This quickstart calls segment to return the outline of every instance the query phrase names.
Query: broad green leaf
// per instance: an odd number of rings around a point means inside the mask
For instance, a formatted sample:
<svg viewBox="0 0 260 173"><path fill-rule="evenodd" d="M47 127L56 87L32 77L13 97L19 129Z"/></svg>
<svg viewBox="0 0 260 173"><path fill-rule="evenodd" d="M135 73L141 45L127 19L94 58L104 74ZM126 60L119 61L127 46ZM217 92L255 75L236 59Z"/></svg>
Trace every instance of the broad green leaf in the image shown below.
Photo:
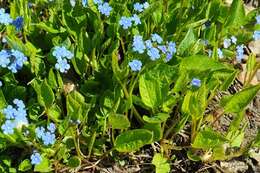
<svg viewBox="0 0 260 173"><path fill-rule="evenodd" d="M193 43L194 45L196 41L197 40L195 35L193 29L189 29L186 35L178 47L178 53L181 55L183 55L187 49L188 50L192 45L193 47Z"/></svg>
<svg viewBox="0 0 260 173"><path fill-rule="evenodd" d="M156 173L169 173L170 171L170 165L167 160L166 157L165 159L161 153L156 153L153 158L152 162L153 166L154 164L156 168Z"/></svg>
<svg viewBox="0 0 260 173"><path fill-rule="evenodd" d="M231 68L226 65L225 65L222 63L212 59L206 56L202 55L195 55L185 58L183 58L181 63L180 66L180 70L181 72L186 71L194 71L198 72L203 71L214 71L224 69L229 69Z"/></svg>
<svg viewBox="0 0 260 173"><path fill-rule="evenodd" d="M226 139L220 134L216 132L209 128L207 128L199 132L198 133L192 145L193 148L198 148L206 150L208 149L215 148L215 147L223 145L226 141L227 143L227 139Z"/></svg>
<svg viewBox="0 0 260 173"><path fill-rule="evenodd" d="M50 88L56 89L58 85L56 79L56 77L53 71L53 69L50 69L48 76L48 84L52 87Z"/></svg>
<svg viewBox="0 0 260 173"><path fill-rule="evenodd" d="M231 8L230 8L228 17L226 22L225 25L226 28L230 26L234 27L238 27L237 28L243 25L244 24L246 15L245 16L244 2L241 0L233 0L232 5L231 3Z"/></svg>
<svg viewBox="0 0 260 173"><path fill-rule="evenodd" d="M167 120L170 116L169 114L163 113L159 113L155 115L153 115L150 117L149 117L145 115L143 116L143 120L147 122L148 123L154 124L161 123L167 121Z"/></svg>
<svg viewBox="0 0 260 173"><path fill-rule="evenodd" d="M109 123L110 123L113 129L128 129L126 128L130 127L130 123L128 119L125 115L113 113L109 115L108 120L109 118Z"/></svg>
<svg viewBox="0 0 260 173"><path fill-rule="evenodd" d="M68 166L74 168L76 168L80 166L81 165L81 161L79 157L75 156L71 157L68 161Z"/></svg>
<svg viewBox="0 0 260 173"><path fill-rule="evenodd" d="M153 133L153 142L156 142L162 139L163 136L162 131L161 125L160 123L154 124L156 123L149 123L145 124L143 128L149 130Z"/></svg>
<svg viewBox="0 0 260 173"><path fill-rule="evenodd" d="M246 107L252 100L260 89L260 85L256 85L254 86L253 86L246 88L232 96L228 98L222 106L224 107L225 112L234 113L238 113L243 111Z"/></svg>
<svg viewBox="0 0 260 173"><path fill-rule="evenodd" d="M141 97L142 100L145 105L153 109L154 109L161 105L166 97L168 92L168 87L167 83L164 83L160 82L160 79L156 78L149 74L149 72L142 75L141 76L139 80L139 89Z"/></svg>
<svg viewBox="0 0 260 173"><path fill-rule="evenodd" d="M19 166L18 170L24 172L30 170L32 167L31 163L29 159L25 159L27 160L22 161Z"/></svg>
<svg viewBox="0 0 260 173"><path fill-rule="evenodd" d="M54 102L55 98L54 94L51 88L48 84L46 80L44 80L41 85L41 89L40 94L41 92L40 97L40 98L43 102L45 104L41 106L44 106L46 108L50 108Z"/></svg>
<svg viewBox="0 0 260 173"><path fill-rule="evenodd" d="M133 129L135 130L131 130L124 132L118 136L117 137L115 141L115 149L120 152L132 152L137 150L144 146L144 145L151 144L151 143L153 139L153 133L148 130L142 129Z"/></svg>
<svg viewBox="0 0 260 173"><path fill-rule="evenodd" d="M48 117L55 122L59 122L60 120L59 119L61 114L61 110L59 106L55 104L54 104L48 109L47 113Z"/></svg>

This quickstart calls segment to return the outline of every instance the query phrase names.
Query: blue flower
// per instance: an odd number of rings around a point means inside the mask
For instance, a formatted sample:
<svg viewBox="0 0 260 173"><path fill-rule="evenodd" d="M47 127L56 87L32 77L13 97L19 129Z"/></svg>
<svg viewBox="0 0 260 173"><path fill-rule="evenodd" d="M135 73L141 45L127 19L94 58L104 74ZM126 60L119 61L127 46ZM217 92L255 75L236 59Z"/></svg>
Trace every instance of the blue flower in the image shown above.
<svg viewBox="0 0 260 173"><path fill-rule="evenodd" d="M37 138L41 139L44 135L45 133L45 129L42 127L37 127L35 130L35 131Z"/></svg>
<svg viewBox="0 0 260 173"><path fill-rule="evenodd" d="M146 39L145 44L147 48L152 48L153 46L152 41L151 40L147 40Z"/></svg>
<svg viewBox="0 0 260 173"><path fill-rule="evenodd" d="M2 85L2 81L0 81L0 87L2 87L3 83Z"/></svg>
<svg viewBox="0 0 260 173"><path fill-rule="evenodd" d="M137 25L141 24L141 21L139 16L135 14L131 17L133 18L131 18L135 25Z"/></svg>
<svg viewBox="0 0 260 173"><path fill-rule="evenodd" d="M159 35L155 33L156 34L152 34L152 41L154 42L158 42L156 43L161 44L163 40Z"/></svg>
<svg viewBox="0 0 260 173"><path fill-rule="evenodd" d="M27 57L25 57L25 55L21 52L17 50L12 49L11 52L11 57L14 57L15 59L13 61L7 68L13 72L14 73L15 73L22 68L23 64L27 61Z"/></svg>
<svg viewBox="0 0 260 173"><path fill-rule="evenodd" d="M140 12L142 12L144 7L143 4L137 3L135 3L134 6L134 10Z"/></svg>
<svg viewBox="0 0 260 173"><path fill-rule="evenodd" d="M231 39L224 39L224 44L223 42L224 48L228 49L227 48L231 46Z"/></svg>
<svg viewBox="0 0 260 173"><path fill-rule="evenodd" d="M86 7L88 2L87 0L82 0L82 3L83 7Z"/></svg>
<svg viewBox="0 0 260 173"><path fill-rule="evenodd" d="M63 46L55 46L54 48L54 52L53 50L52 55L58 59L59 59L63 58L72 59L73 55L73 53L71 52Z"/></svg>
<svg viewBox="0 0 260 173"><path fill-rule="evenodd" d="M257 23L255 24L260 24L260 15L259 15L255 17L257 18L256 19Z"/></svg>
<svg viewBox="0 0 260 173"><path fill-rule="evenodd" d="M142 62L138 60L132 60L132 61L127 64L130 66L130 67L132 71L140 71L142 66Z"/></svg>
<svg viewBox="0 0 260 173"><path fill-rule="evenodd" d="M20 16L18 17L14 20L13 19L12 25L14 25L17 31L21 30L23 27L24 20L23 17Z"/></svg>
<svg viewBox="0 0 260 173"><path fill-rule="evenodd" d="M12 19L10 16L10 14L6 13L5 14L5 9L1 8L0 11L0 24L2 24L6 25L11 24L13 20Z"/></svg>
<svg viewBox="0 0 260 173"><path fill-rule="evenodd" d="M47 127L47 131L44 127L38 127L35 129L35 133L38 139L42 139L40 140L42 141L44 145L52 145L54 144L56 140L55 137L55 133L54 135L56 128L56 127L54 123L50 123Z"/></svg>
<svg viewBox="0 0 260 173"><path fill-rule="evenodd" d="M34 152L31 156L31 163L32 165L36 165L40 164L42 160L41 156L38 152Z"/></svg>
<svg viewBox="0 0 260 173"><path fill-rule="evenodd" d="M145 2L143 5L144 9L150 8L148 7L150 6L148 2Z"/></svg>
<svg viewBox="0 0 260 173"><path fill-rule="evenodd" d="M142 36L138 35L135 35L133 41L133 51L137 52L141 54L144 53L145 49L146 49Z"/></svg>
<svg viewBox="0 0 260 173"><path fill-rule="evenodd" d="M243 60L244 54L244 45L242 44L243 45L238 45L236 48L236 58L238 62L241 62L242 58Z"/></svg>
<svg viewBox="0 0 260 173"><path fill-rule="evenodd" d="M13 72L14 73L15 73L22 68L23 64L27 61L27 57L21 52L17 50L12 49L11 51L3 50L0 53L0 67L7 68Z"/></svg>
<svg viewBox="0 0 260 173"><path fill-rule="evenodd" d="M93 3L97 5L102 4L104 2L101 0L93 0Z"/></svg>
<svg viewBox="0 0 260 173"><path fill-rule="evenodd" d="M221 59L224 57L223 54L222 50L219 48L217 49L218 57Z"/></svg>
<svg viewBox="0 0 260 173"><path fill-rule="evenodd" d="M1 50L0 53L0 66L4 68L6 68L10 62L10 58L9 60L10 55L8 51L4 50Z"/></svg>
<svg viewBox="0 0 260 173"><path fill-rule="evenodd" d="M28 121L26 117L27 115L23 101L16 99L14 99L13 103L17 106L13 107L12 105L8 105L7 107L2 110L2 112L4 115L6 120L4 124L3 124L1 128L2 128L4 134L13 134L14 132L14 128L20 128L24 125L28 125Z"/></svg>
<svg viewBox="0 0 260 173"><path fill-rule="evenodd" d="M259 30L255 31L254 32L253 37L255 41L260 40L260 30L258 31Z"/></svg>
<svg viewBox="0 0 260 173"><path fill-rule="evenodd" d="M123 28L124 29L129 29L127 28L131 27L132 23L132 19L130 17L122 16L119 22L119 23Z"/></svg>
<svg viewBox="0 0 260 173"><path fill-rule="evenodd" d="M200 87L201 85L201 80L196 78L193 78L191 82L191 85L195 87Z"/></svg>
<svg viewBox="0 0 260 173"><path fill-rule="evenodd" d="M66 59L58 59L56 65L55 63L55 68L61 72L61 73L65 73L70 69L70 65L68 63Z"/></svg>
<svg viewBox="0 0 260 173"><path fill-rule="evenodd" d="M4 134L8 135L9 134L13 134L14 133L15 123L14 122L10 120L6 120L5 122L1 127L2 130Z"/></svg>
<svg viewBox="0 0 260 173"><path fill-rule="evenodd" d="M51 132L46 132L42 137L42 138L44 145L53 145L55 143L56 139L55 138L55 134L49 133Z"/></svg>
<svg viewBox="0 0 260 173"><path fill-rule="evenodd" d="M166 54L167 52L167 47L164 45L159 45L158 48L159 49L163 52L162 53Z"/></svg>
<svg viewBox="0 0 260 173"><path fill-rule="evenodd" d="M236 44L237 40L238 39L234 36L231 37L231 42L234 44Z"/></svg>
<svg viewBox="0 0 260 173"><path fill-rule="evenodd" d="M166 56L166 57L165 61L168 62L171 60L173 55L171 53L167 53Z"/></svg>
<svg viewBox="0 0 260 173"><path fill-rule="evenodd" d="M153 47L151 48L147 51L147 53L150 57L150 59L154 61L155 60L160 58L160 53L158 49Z"/></svg>
<svg viewBox="0 0 260 173"><path fill-rule="evenodd" d="M112 11L112 7L106 2L102 4L100 4L98 5L98 9L100 12L102 14L106 16L109 16L111 11Z"/></svg>
<svg viewBox="0 0 260 173"><path fill-rule="evenodd" d="M176 43L174 42L169 42L168 46L168 50L171 54L175 54L177 52L176 47Z"/></svg>
<svg viewBox="0 0 260 173"><path fill-rule="evenodd" d="M15 117L16 110L15 107L14 109L12 105L8 105L7 107L2 110L4 111L2 111L5 116L6 119L14 119Z"/></svg>
<svg viewBox="0 0 260 173"><path fill-rule="evenodd" d="M56 127L54 123L50 123L47 127L48 130L52 133L54 133L56 129Z"/></svg>

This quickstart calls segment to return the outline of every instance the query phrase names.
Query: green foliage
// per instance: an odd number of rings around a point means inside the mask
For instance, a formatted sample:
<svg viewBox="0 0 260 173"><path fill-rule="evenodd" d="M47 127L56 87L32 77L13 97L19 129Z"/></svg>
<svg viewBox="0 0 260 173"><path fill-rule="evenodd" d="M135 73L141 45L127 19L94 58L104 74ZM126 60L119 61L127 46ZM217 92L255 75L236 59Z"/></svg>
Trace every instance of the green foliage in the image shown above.
<svg viewBox="0 0 260 173"><path fill-rule="evenodd" d="M250 84L260 66L253 52L249 55L246 66L246 73L243 88L234 94L221 98L220 109L207 113L212 100L219 92L228 90L241 71L236 68L240 62L236 58L238 45L245 45L253 39L252 32L259 29L259 25L255 25L255 17L260 13L259 8L246 14L242 0L233 0L230 7L220 0L148 0L149 6L142 12L135 11L133 6L136 1L107 0L112 9L108 16L101 13L96 3L92 0L84 7L81 0L75 0L75 7L72 0L14 0L2 5L14 20L18 16L23 17L22 29L16 29L15 24L1 25L1 50L8 50L9 53L15 50L21 51L28 60L21 65L16 63L17 73L13 73L3 65L4 54L0 54L0 79L2 83L0 90L0 172L54 172L65 168L68 172L79 171L86 159L110 157L114 160L120 152L126 153L139 151L146 147L160 145L160 153L155 153L152 163L158 173L171 172L169 154L184 146L172 146L178 133L188 129L190 136L190 149L187 153L188 158L195 161L209 161L230 159L245 153L252 147L260 147L260 132L247 147L242 145L246 136L247 120L244 112L260 89L260 84L254 86ZM14 119L3 110L12 104L16 110L18 105L13 105L14 99L22 100L25 105L26 118L15 124L13 133L8 134L5 130L5 123ZM220 117L231 113L232 121L225 132L216 131L216 123ZM131 17L136 13L140 18L141 24L135 25L133 21L131 27L124 29L121 22L122 16ZM152 40L153 53L145 41L145 51L141 53L133 49L143 44L133 43L136 35L140 35L144 41ZM47 145L39 132L39 127L54 136L53 143ZM237 43L224 48L223 41L233 36L237 37ZM31 157L36 151L41 155L41 162L34 164ZM64 50L56 51L57 47L67 50L72 57L58 57L56 53L65 55ZM151 36L156 33L163 39L162 43L156 43ZM130 64L134 59L142 62L140 68ZM159 51L159 58L152 58L157 51ZM12 54L10 63L17 62ZM219 57L219 50L223 50L223 57ZM54 133L50 126L55 124ZM67 69L62 72L65 63ZM196 78L199 84L193 83ZM187 124L190 128L185 128Z"/></svg>

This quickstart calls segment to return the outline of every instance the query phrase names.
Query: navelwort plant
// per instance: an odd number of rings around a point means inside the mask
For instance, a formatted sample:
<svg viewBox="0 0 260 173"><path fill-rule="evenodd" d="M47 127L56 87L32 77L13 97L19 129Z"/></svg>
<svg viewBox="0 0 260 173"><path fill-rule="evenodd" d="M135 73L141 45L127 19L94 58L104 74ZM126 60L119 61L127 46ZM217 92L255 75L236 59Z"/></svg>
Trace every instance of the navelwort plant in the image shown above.
<svg viewBox="0 0 260 173"><path fill-rule="evenodd" d="M0 95L0 172L24 172L32 170L39 172L52 172L66 167L70 169L80 169L81 162L92 157L117 157L119 152L126 153L141 150L144 146L155 143L160 143L160 151L154 154L152 162L156 167L157 172L170 172L169 162L172 157L168 154L183 147L187 148L187 155L191 160L209 162L217 160L227 160L247 153L253 147L260 147L260 133L250 142L243 144L247 120L245 116L245 109L260 89L260 85L250 85L251 81L260 65L253 53L248 56L244 88L233 95L223 97L216 113L205 113L211 101L219 92L227 90L240 72L233 64L239 64L245 58L247 42L260 39L260 10L256 9L246 14L242 0L234 0L229 8L222 0L150 0L146 1L120 0L103 1L99 0L11 0L6 3L1 2L0 17L1 30L0 73L1 84ZM182 131L185 125L190 125L189 147L175 144L174 137ZM219 133L216 129L216 121L227 114L232 115L233 119L227 131Z"/></svg>

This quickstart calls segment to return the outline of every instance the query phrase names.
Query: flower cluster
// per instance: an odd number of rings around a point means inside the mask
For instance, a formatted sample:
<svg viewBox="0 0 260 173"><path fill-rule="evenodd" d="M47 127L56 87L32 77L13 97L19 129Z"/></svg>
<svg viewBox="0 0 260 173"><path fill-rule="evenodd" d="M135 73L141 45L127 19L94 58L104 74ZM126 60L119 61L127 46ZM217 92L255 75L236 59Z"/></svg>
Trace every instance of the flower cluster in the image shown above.
<svg viewBox="0 0 260 173"><path fill-rule="evenodd" d="M98 5L98 9L100 13L106 16L109 16L111 11L112 11L112 7L110 6L108 2L104 2L101 0L93 0L93 3L97 5Z"/></svg>
<svg viewBox="0 0 260 173"><path fill-rule="evenodd" d="M244 45L242 44L243 45L238 45L236 48L236 58L238 62L241 62L242 58L243 60L244 52Z"/></svg>
<svg viewBox="0 0 260 173"><path fill-rule="evenodd" d="M131 27L133 25L131 24L137 25L141 24L141 22L140 17L136 14L135 14L131 17L122 16L119 22L119 24L124 28L122 29L127 29Z"/></svg>
<svg viewBox="0 0 260 173"><path fill-rule="evenodd" d="M0 24L2 24L6 25L11 24L13 20L10 16L10 14L6 13L5 14L5 9L1 8L0 11Z"/></svg>
<svg viewBox="0 0 260 173"><path fill-rule="evenodd" d="M5 108L2 111L2 112L5 116L6 121L5 122L1 127L2 130L4 134L13 134L15 128L19 129L20 128L24 125L28 125L27 115L23 101L18 99L14 99L13 102L13 104L16 106L9 105Z"/></svg>
<svg viewBox="0 0 260 173"><path fill-rule="evenodd" d="M260 30L256 30L255 32L254 30L253 37L255 41L260 40ZM257 20L256 24L260 25L260 15L259 15L257 16L256 17L256 22Z"/></svg>
<svg viewBox="0 0 260 173"><path fill-rule="evenodd" d="M140 17L136 14L134 14L130 17L122 16L119 22L119 24L124 28L122 29L127 29L131 27L133 23L136 26L140 24L141 24L141 22ZM135 3L134 6L134 10L138 12L143 12L143 10L149 7L149 3L147 2L143 3L145 4Z"/></svg>
<svg viewBox="0 0 260 173"><path fill-rule="evenodd" d="M23 17L19 16L15 19L13 19L11 18L9 13L5 13L5 9L1 8L0 11L0 24L8 25L11 24L14 26L15 26L16 30L18 30L18 31L22 29L23 25Z"/></svg>
<svg viewBox="0 0 260 173"><path fill-rule="evenodd" d="M173 42L166 42L166 45L160 45L163 43L163 39L159 35L155 33L156 34L152 34L152 38L145 41L144 42L142 36L138 35L135 35L133 41L133 46L132 44L133 50L133 51L137 52L141 54L145 52L145 50L147 50L147 54L150 58L153 61L158 59L161 57L160 50L165 56L166 54L166 62L168 62L176 52L176 44Z"/></svg>
<svg viewBox="0 0 260 173"><path fill-rule="evenodd" d="M27 57L21 52L17 50L11 49L13 50L4 50L0 51L0 67L4 68L8 68L10 70L14 73L15 73L23 67L24 62L28 61L27 60Z"/></svg>
<svg viewBox="0 0 260 173"><path fill-rule="evenodd" d="M132 61L127 64L130 66L130 67L132 71L140 71L142 66L142 62L138 60L132 60Z"/></svg>
<svg viewBox="0 0 260 173"><path fill-rule="evenodd" d="M31 164L33 165L37 165L41 163L42 159L40 154L36 151L34 151L34 152L31 156Z"/></svg>
<svg viewBox="0 0 260 173"><path fill-rule="evenodd" d="M234 36L230 37L232 38L228 38L224 39L224 43L223 44L224 48L226 48L226 49L230 47L232 43L235 44L236 44L237 40L238 39Z"/></svg>
<svg viewBox="0 0 260 173"><path fill-rule="evenodd" d="M54 47L54 52L53 50L52 55L57 59L57 63L55 64L55 68L61 72L61 73L65 73L70 69L70 65L68 64L68 60L72 59L73 55L72 53L63 46L59 47L61 46L58 46Z"/></svg>
<svg viewBox="0 0 260 173"><path fill-rule="evenodd" d="M41 126L42 127L37 127L35 130L36 135L38 139L41 139L44 145L52 145L54 144L56 140L55 137L55 133L56 127L54 123L50 123L47 127L47 129L45 129L45 128Z"/></svg>
<svg viewBox="0 0 260 173"><path fill-rule="evenodd" d="M149 4L150 3L146 2L142 4L140 3L135 3L134 6L134 10L138 12L143 12L145 8L146 10L149 6Z"/></svg>

